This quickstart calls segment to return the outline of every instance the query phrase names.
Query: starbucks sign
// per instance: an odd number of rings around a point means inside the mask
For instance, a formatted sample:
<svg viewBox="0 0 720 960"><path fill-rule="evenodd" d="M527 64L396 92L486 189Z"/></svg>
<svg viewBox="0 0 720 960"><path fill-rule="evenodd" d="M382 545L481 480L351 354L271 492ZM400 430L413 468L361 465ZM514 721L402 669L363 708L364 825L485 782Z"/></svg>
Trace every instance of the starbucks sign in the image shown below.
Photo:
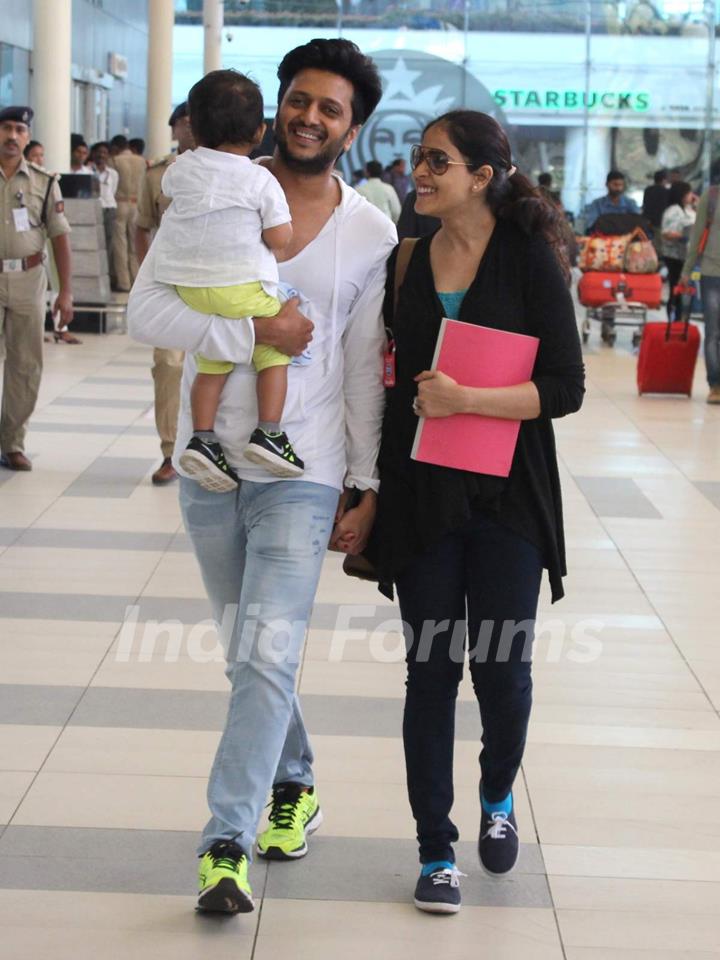
<svg viewBox="0 0 720 960"><path fill-rule="evenodd" d="M342 161L344 173L349 178L353 170L362 168L370 160L375 159L385 167L398 158L408 160L411 146L421 140L422 131L428 122L451 109L463 107L489 113L501 123L506 123L501 106L480 81L460 65L428 53L410 50L396 51L383 50L370 53L382 76L384 93L378 107L362 128L356 141Z"/></svg>

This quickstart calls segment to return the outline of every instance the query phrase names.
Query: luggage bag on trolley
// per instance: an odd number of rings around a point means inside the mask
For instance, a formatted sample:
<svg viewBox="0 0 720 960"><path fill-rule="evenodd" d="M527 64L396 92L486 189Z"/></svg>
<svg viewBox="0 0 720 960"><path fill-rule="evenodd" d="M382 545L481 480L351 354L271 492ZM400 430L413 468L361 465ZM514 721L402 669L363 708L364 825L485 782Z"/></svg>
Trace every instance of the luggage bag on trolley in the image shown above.
<svg viewBox="0 0 720 960"><path fill-rule="evenodd" d="M656 309L660 307L662 302L662 279L659 273L645 274L629 274L613 272L587 272L581 276L578 287L578 296L582 305L588 307L601 307L616 299L621 293L626 301L638 302L649 308Z"/></svg>
<svg viewBox="0 0 720 960"><path fill-rule="evenodd" d="M689 324L689 314L681 321L664 323L660 322L646 323L643 327L637 366L637 382L639 394L650 393L663 393L692 395L692 385L700 342L700 334L697 328Z"/></svg>

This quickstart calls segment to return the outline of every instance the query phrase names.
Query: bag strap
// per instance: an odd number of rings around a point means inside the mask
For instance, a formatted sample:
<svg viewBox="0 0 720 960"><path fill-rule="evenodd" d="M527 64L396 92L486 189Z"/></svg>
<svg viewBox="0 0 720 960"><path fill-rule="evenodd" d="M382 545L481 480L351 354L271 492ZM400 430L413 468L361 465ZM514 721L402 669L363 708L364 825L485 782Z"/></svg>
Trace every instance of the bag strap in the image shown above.
<svg viewBox="0 0 720 960"><path fill-rule="evenodd" d="M642 227L638 226L628 235L627 240L628 244L637 239L647 242L650 241L646 233Z"/></svg>
<svg viewBox="0 0 720 960"><path fill-rule="evenodd" d="M698 254L703 255L708 242L710 229L714 220L717 206L719 187L716 185L709 188L706 222L698 245Z"/></svg>
<svg viewBox="0 0 720 960"><path fill-rule="evenodd" d="M404 280L411 257L416 244L419 238L405 238L400 243L396 260L394 282L393 319L397 310L400 286Z"/></svg>

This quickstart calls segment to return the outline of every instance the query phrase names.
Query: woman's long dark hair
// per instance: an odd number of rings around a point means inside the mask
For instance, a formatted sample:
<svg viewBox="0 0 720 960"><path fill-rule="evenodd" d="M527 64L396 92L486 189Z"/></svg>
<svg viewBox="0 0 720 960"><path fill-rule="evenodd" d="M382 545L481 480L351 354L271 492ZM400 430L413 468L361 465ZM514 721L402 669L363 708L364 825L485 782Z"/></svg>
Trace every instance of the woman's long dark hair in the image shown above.
<svg viewBox="0 0 720 960"><path fill-rule="evenodd" d="M668 193L668 206L675 205L683 205L682 201L688 193L692 193L692 187L690 183L681 181L677 181L670 185Z"/></svg>
<svg viewBox="0 0 720 960"><path fill-rule="evenodd" d="M457 109L446 113L428 123L422 134L435 125L440 125L445 129L450 140L470 165L469 170L475 170L484 165L492 166L493 176L487 187L486 198L491 211L498 220L507 220L517 224L528 235L540 233L552 248L565 275L569 277L569 265L566 248L567 234L562 211L552 204L519 170L509 176L512 167L511 150L507 136L496 120L487 114L478 111Z"/></svg>

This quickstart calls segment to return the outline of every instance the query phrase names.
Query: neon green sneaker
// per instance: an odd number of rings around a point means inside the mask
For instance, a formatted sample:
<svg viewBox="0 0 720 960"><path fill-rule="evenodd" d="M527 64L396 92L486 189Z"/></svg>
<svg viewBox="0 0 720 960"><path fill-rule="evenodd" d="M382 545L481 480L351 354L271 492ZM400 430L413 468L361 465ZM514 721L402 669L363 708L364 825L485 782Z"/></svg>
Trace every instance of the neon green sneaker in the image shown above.
<svg viewBox="0 0 720 960"><path fill-rule="evenodd" d="M248 868L247 858L241 847L231 840L219 840L214 843L201 859L199 870L199 887L198 910L207 912L234 913L245 913L254 911L252 892L247 878Z"/></svg>
<svg viewBox="0 0 720 960"><path fill-rule="evenodd" d="M274 860L289 860L303 858L308 851L306 837L317 829L322 822L322 814L315 789L311 788L306 791L302 785L294 783L284 783L274 787L268 828L258 837L257 844L258 855L264 858Z"/></svg>

